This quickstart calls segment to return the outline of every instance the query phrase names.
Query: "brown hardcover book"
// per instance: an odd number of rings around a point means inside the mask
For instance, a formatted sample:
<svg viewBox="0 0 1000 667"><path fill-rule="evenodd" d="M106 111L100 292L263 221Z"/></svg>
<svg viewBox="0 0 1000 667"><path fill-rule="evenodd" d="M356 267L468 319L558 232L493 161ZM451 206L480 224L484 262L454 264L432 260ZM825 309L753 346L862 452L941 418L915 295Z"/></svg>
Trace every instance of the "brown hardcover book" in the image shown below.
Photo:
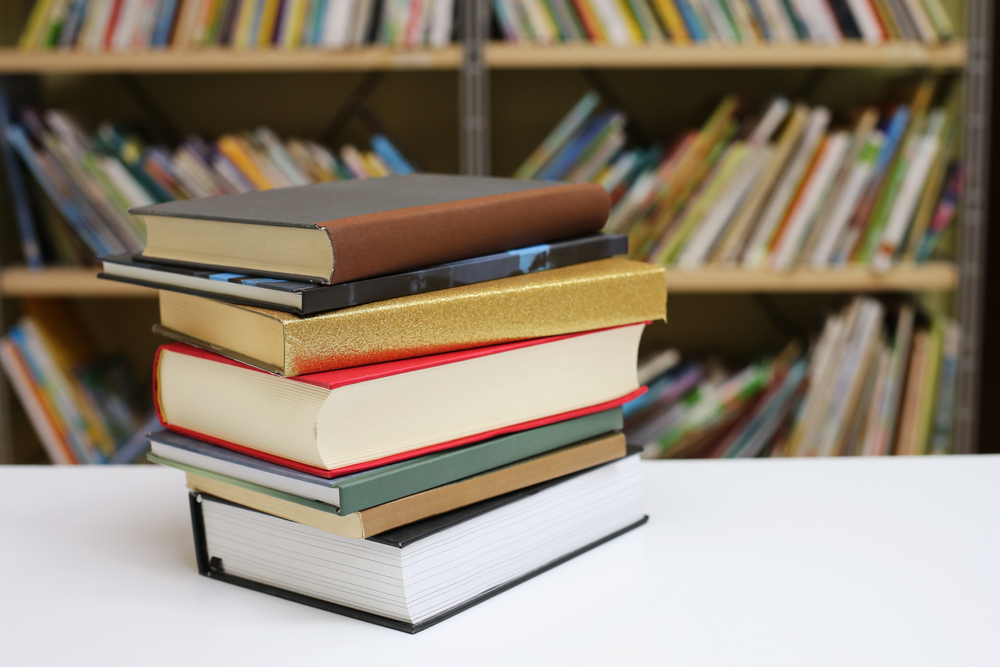
<svg viewBox="0 0 1000 667"><path fill-rule="evenodd" d="M626 456L626 445L624 435L616 433L573 445L476 476L418 493L381 505L343 516L337 514L337 508L315 501L233 479L230 483L190 472L186 473L188 487L250 508L341 536L362 539L408 524L511 492L587 469Z"/></svg>
<svg viewBox="0 0 1000 667"><path fill-rule="evenodd" d="M498 344L513 341L572 333L666 318L666 287L663 268L622 258L612 258L578 265L382 301L306 317L268 309L238 305L175 292L160 291L161 325L155 328L156 332L287 377Z"/></svg>
<svg viewBox="0 0 1000 667"><path fill-rule="evenodd" d="M147 224L147 245L142 255L147 259L214 270L229 271L330 284L361 280L596 232L606 223L609 211L609 195L597 184L572 184L484 177L414 174L401 176L321 183L312 185L157 204L130 210Z"/></svg>

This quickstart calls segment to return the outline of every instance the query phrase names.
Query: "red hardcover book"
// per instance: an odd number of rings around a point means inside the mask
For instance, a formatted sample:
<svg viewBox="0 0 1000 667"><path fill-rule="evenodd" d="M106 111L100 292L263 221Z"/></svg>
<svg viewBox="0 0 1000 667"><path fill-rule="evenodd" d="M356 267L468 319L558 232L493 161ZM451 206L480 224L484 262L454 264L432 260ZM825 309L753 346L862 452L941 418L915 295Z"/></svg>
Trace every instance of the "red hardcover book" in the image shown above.
<svg viewBox="0 0 1000 667"><path fill-rule="evenodd" d="M154 396L160 421L171 430L308 473L330 478L618 406L641 394L634 371L643 323L582 333L544 338L294 377L286 379L182 343L169 344L158 349L154 369Z"/></svg>
<svg viewBox="0 0 1000 667"><path fill-rule="evenodd" d="M125 0L114 0L111 8L103 41L104 49L109 51L111 48L114 34L121 12Z"/></svg>

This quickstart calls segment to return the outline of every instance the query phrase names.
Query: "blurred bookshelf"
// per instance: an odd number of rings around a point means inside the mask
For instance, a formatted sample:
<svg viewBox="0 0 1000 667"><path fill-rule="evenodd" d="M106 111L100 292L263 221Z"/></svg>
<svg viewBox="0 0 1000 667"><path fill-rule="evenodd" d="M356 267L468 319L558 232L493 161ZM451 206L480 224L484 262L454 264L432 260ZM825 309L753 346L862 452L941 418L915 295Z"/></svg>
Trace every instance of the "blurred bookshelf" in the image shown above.
<svg viewBox="0 0 1000 667"><path fill-rule="evenodd" d="M765 270L709 265L695 269L667 268L668 293L687 299L817 296L824 309L855 293L894 297L909 294L943 303L963 324L957 395L956 432L960 451L974 451L981 294L985 143L988 56L986 0L945 3L958 27L954 38L934 43L895 40L875 45L852 39L836 43L667 43L612 45L579 41L547 44L506 42L494 11L498 4L480 0L458 2L450 44L407 46L367 43L349 48L170 48L99 51L76 49L27 50L14 47L34 2L23 0L0 9L0 84L10 86L15 100L39 106L79 106L85 116L101 120L122 100L132 119L162 127L164 117L183 131L218 136L230 117L238 125L288 122L283 136L299 133L317 139L374 110L426 170L507 175L555 122L582 87L599 89L609 106L625 105L636 112L635 132L665 139L682 126L671 106L703 109L732 80L752 92L758 78L771 94L808 97L829 78L852 97L855 79L867 91L873 79L917 76L932 72L962 80L961 144L969 175L961 206L960 232L952 247L953 261L904 262L878 272L858 264L826 269ZM15 249L14 220L5 204L0 223L7 248L0 247L0 304L8 327L21 299L72 299L77 309L98 312L110 328L139 308L138 323L152 317L153 290L96 279L97 268L52 266L29 270ZM14 396L0 394L0 462L15 460L10 417ZM152 333L144 333L127 355L141 361L157 343ZM270 86L275 92L259 99L252 93L256 86ZM666 82L669 76L681 77L676 89ZM428 131L430 117L439 125Z"/></svg>

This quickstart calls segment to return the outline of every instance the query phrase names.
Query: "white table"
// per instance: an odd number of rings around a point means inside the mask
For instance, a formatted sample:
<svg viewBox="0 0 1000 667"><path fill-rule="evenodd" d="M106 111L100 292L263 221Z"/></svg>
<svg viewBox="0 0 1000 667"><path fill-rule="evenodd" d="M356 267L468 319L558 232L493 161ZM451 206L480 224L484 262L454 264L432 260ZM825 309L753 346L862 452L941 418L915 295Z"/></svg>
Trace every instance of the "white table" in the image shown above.
<svg viewBox="0 0 1000 667"><path fill-rule="evenodd" d="M108 468L0 468L0 665L27 665L377 665L547 665L697 665L838 666L1000 666L1000 456L934 458L656 462L645 464L649 524L417 635L404 634L197 576L183 476L175 471L150 467Z"/></svg>

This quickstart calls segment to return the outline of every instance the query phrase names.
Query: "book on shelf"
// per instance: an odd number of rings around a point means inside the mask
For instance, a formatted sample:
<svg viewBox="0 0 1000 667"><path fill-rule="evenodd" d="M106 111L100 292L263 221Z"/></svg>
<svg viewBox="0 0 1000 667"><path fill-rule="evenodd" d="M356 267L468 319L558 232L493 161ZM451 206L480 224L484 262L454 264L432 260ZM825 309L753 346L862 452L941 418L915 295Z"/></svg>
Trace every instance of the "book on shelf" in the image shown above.
<svg viewBox="0 0 1000 667"><path fill-rule="evenodd" d="M717 362L692 360L680 363L651 382L647 393L624 406L626 436L630 444L642 446L649 457L720 457L942 454L952 452L951 431L959 336L957 323L941 316L927 321L909 304L891 310L875 299L857 297L840 313L830 316L807 352L794 343L779 354L766 356L733 373Z"/></svg>
<svg viewBox="0 0 1000 667"><path fill-rule="evenodd" d="M516 172L518 177L600 183L610 194L613 206L604 232L628 234L631 258L687 270L717 265L757 270L785 271L799 267L822 269L861 263L880 273L900 262L925 262L954 219L955 203L961 193L963 172L955 157L958 132L951 116L953 81L926 78L907 97L838 115L822 105L813 107L778 97L756 112L743 109L739 98L725 95L700 129L683 132L669 145L629 146L626 127L615 124L610 134L597 129L609 127L611 115L601 110L592 92L584 96Z"/></svg>
<svg viewBox="0 0 1000 667"><path fill-rule="evenodd" d="M349 282L596 232L608 215L608 196L600 187L590 183L569 184L484 177L412 174L378 179L361 179L274 189L260 192L160 203L129 210L144 221L147 240L141 255L144 259L221 271L241 271L265 276L329 284Z"/></svg>
<svg viewBox="0 0 1000 667"><path fill-rule="evenodd" d="M103 265L101 277L138 285L286 312L301 316L315 314L392 299L584 263L627 254L627 239L624 235L595 234L533 246L353 282L325 285L239 274L214 272L145 261L141 257L126 254L101 258Z"/></svg>
<svg viewBox="0 0 1000 667"><path fill-rule="evenodd" d="M954 28L948 12L939 0L568 0L490 0L498 33L506 41L521 44L591 43L621 47L660 43L745 45L766 44L815 43L836 46L852 40L874 45L898 41L910 41L933 46L953 39Z"/></svg>
<svg viewBox="0 0 1000 667"><path fill-rule="evenodd" d="M160 322L155 331L174 339L204 347L237 360L285 377L522 340L584 331L664 318L667 289L661 269L622 258L612 258L416 295L301 317L289 313L233 304L174 292L160 292ZM502 317L485 317L488 312ZM379 336L369 334L377 328Z"/></svg>
<svg viewBox="0 0 1000 667"><path fill-rule="evenodd" d="M50 462L60 464L129 462L144 452L144 441L137 446L129 444L137 433L149 424L148 405L136 398L139 394L136 382L123 358L102 356L70 304L46 300L25 300L22 304L26 313L0 340L0 362L37 435Z"/></svg>
<svg viewBox="0 0 1000 667"><path fill-rule="evenodd" d="M386 136L374 134L370 150L362 151L347 143L336 153L312 141L292 138L282 141L268 128L222 135L213 144L191 135L173 150L144 142L138 133L105 121L90 134L69 115L56 109L39 112L25 108L4 127L4 145L11 148L58 215L41 217L41 241L43 260L64 264L86 264L98 256L140 253L147 241L144 223L128 212L130 208L165 202L316 183L414 173L414 167ZM22 243L30 245L32 228L21 225ZM23 184L15 190L20 198L27 195Z"/></svg>
<svg viewBox="0 0 1000 667"><path fill-rule="evenodd" d="M341 50L374 44L411 49L444 47L452 41L455 23L456 0L399 3L391 0L36 0L18 43L18 48L25 50L65 50L127 52L172 49L202 49L224 47L242 50L271 48L286 50L304 48Z"/></svg>

